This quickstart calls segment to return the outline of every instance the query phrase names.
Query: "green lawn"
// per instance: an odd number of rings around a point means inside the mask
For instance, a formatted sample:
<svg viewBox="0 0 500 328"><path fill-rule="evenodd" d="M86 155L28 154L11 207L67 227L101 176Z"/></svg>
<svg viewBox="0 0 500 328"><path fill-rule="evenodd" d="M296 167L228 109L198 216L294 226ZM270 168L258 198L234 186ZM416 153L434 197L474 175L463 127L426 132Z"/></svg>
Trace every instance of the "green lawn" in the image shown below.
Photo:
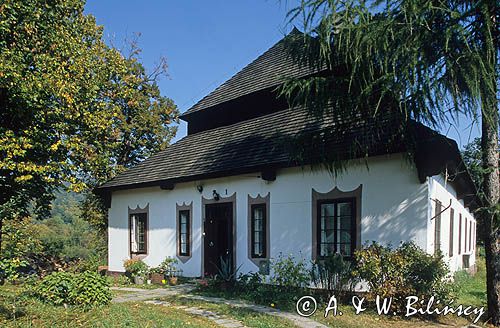
<svg viewBox="0 0 500 328"><path fill-rule="evenodd" d="M141 302L132 302L116 304L86 311L77 307L59 307L48 305L30 298L19 297L21 287L8 285L0 287L0 327L7 327L148 327L216 327L215 323L203 317L187 313L184 310L173 308L177 305L196 306L240 321L248 327L269 328L283 328L290 327L290 323L282 319L273 317L247 310L234 308L221 304L214 304L177 298L167 298L173 306L158 306Z"/></svg>
<svg viewBox="0 0 500 328"><path fill-rule="evenodd" d="M33 299L18 299L17 294L20 288L12 286L2 286L0 290L0 326L5 327L216 327L213 322L198 316L191 315L183 311L169 307L162 307L145 304L143 302L115 304L86 311L77 307L59 307L48 305Z"/></svg>
<svg viewBox="0 0 500 328"><path fill-rule="evenodd" d="M20 296L21 287L9 285L0 286L0 326L5 327L216 327L214 322L199 316L190 314L182 310L173 307L177 305L193 306L214 312L241 321L246 327L272 328L291 327L290 322L282 319L259 313L222 304L216 304L190 299L175 297L164 298L172 304L172 307L159 306L137 302L114 304L104 307L85 311L77 307L57 307L45 304L34 299ZM320 308L311 318L332 327L358 328L403 327L429 327L441 325L454 326L463 326L467 324L466 319L449 316L445 318L439 317L439 321L405 320L395 317L378 316L373 312L366 312L360 315L355 315L351 307L339 305L343 312L342 316L324 318L322 311L325 306L320 304ZM477 264L478 270L476 275L472 277L462 272L457 275L455 294L456 303L477 306L485 306L486 300L484 258L479 258ZM216 296L236 298L242 297L242 295L220 293ZM286 309L293 312L293 307L289 304ZM124 293L113 291L114 295Z"/></svg>
<svg viewBox="0 0 500 328"><path fill-rule="evenodd" d="M486 272L485 261L483 257L478 257L476 262L477 268L477 273L473 276L471 276L465 272L458 272L455 278L456 286L455 294L457 303L462 304L468 304L480 307L481 306L486 307Z"/></svg>
<svg viewBox="0 0 500 328"><path fill-rule="evenodd" d="M287 320L245 309L230 306L223 304L217 304L196 300L179 297L169 297L163 299L173 304L200 308L233 318L242 322L246 327L271 328L287 328L291 326L291 323Z"/></svg>

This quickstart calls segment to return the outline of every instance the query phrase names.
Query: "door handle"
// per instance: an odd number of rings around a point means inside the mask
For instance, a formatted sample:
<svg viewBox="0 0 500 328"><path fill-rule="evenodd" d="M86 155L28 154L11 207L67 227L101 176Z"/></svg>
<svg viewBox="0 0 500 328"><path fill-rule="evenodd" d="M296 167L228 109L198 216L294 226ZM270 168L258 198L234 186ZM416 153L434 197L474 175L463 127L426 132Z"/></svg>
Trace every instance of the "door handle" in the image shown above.
<svg viewBox="0 0 500 328"><path fill-rule="evenodd" d="M210 241L209 244L210 247L213 247L214 245L213 241Z"/></svg>

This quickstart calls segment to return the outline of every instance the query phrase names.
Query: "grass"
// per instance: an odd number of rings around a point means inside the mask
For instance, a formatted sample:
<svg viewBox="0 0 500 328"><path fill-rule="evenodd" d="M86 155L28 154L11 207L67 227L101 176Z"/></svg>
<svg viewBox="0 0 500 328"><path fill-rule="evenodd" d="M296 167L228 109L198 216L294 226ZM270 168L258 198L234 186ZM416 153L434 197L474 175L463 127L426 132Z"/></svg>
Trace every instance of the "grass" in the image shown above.
<svg viewBox="0 0 500 328"><path fill-rule="evenodd" d="M154 306L140 302L134 302L114 304L86 311L77 307L72 307L52 306L30 298L20 297L20 286L1 286L0 293L0 326L5 327L103 327L217 327L214 323L204 318L187 313L171 307L164 307Z"/></svg>
<svg viewBox="0 0 500 328"><path fill-rule="evenodd" d="M477 307L486 306L487 299L486 296L486 272L485 261L483 257L478 257L476 262L477 272L473 277L465 272L458 272L455 277L455 287L456 303L463 304L472 305Z"/></svg>
<svg viewBox="0 0 500 328"><path fill-rule="evenodd" d="M376 312L372 309L368 309L364 312L356 316L354 309L349 305L338 305L344 315L340 316L338 315L334 317L331 313L326 319L324 316L324 308L321 309L314 314L311 318L317 321L325 324L330 327L347 328L378 328L382 327L393 328L406 327L410 328L425 327L441 327L445 326L458 327L466 326L468 322L467 319L448 316L446 317L439 317L434 320L425 320L417 318L406 319L401 317L396 316L384 315L378 316Z"/></svg>
<svg viewBox="0 0 500 328"><path fill-rule="evenodd" d="M21 286L4 285L0 291L0 327L122 327L217 327L214 322L200 316L190 314L173 306L180 305L202 308L240 321L247 327L268 328L283 328L290 327L290 323L286 320L274 317L244 309L235 308L222 304L215 304L188 299L171 297L166 299L170 302L172 306L159 306L137 302L132 302L113 304L107 306L86 311L77 307L52 306L30 298L20 297Z"/></svg>
<svg viewBox="0 0 500 328"><path fill-rule="evenodd" d="M190 306L212 311L218 314L241 321L246 327L272 328L290 327L291 323L283 319L223 304L217 304L179 297L171 297L165 298L172 306L157 306L140 302L132 302L115 304L86 311L77 307L55 307L27 297L20 297L21 286L4 285L0 289L0 326L5 327L140 327L215 327L214 321L173 308L177 305ZM326 303L318 301L318 310L311 318L332 327L347 328L376 328L385 327L394 328L403 326L413 328L443 325L452 326L463 326L468 323L466 319L453 316L439 317L434 321L424 321L416 318L409 320L404 320L399 317L379 316L372 310L368 310L359 315L355 315L354 311L350 305L338 305L344 315L323 317L323 313ZM478 256L476 276L471 276L463 272L457 273L454 294L455 304L471 305L476 307L485 306L486 302L485 282L486 278L484 259ZM220 290L208 292L197 291L202 295L241 299L249 298L236 290ZM294 312L294 306L293 301L288 304L278 304L283 309ZM118 291L113 291L114 296L128 292ZM132 284L127 287L137 287Z"/></svg>
<svg viewBox="0 0 500 328"><path fill-rule="evenodd" d="M163 299L173 304L200 308L214 312L220 315L223 315L238 320L248 327L267 328L287 328L293 325L287 320L241 308L229 306L230 305L222 304L210 303L202 301L179 297L169 297Z"/></svg>

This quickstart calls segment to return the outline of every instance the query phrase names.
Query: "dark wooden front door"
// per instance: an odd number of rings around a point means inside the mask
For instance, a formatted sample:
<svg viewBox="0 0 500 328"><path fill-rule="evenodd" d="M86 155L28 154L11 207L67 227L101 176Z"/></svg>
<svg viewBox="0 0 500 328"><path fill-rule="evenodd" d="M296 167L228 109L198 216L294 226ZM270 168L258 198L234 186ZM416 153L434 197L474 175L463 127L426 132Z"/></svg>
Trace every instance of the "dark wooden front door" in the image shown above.
<svg viewBox="0 0 500 328"><path fill-rule="evenodd" d="M205 209L204 236L204 272L206 276L212 276L218 273L218 268L220 265L220 258L222 257L226 262L229 258L231 265L233 261L233 242L232 238L233 222L232 203L219 203L215 204L208 204Z"/></svg>

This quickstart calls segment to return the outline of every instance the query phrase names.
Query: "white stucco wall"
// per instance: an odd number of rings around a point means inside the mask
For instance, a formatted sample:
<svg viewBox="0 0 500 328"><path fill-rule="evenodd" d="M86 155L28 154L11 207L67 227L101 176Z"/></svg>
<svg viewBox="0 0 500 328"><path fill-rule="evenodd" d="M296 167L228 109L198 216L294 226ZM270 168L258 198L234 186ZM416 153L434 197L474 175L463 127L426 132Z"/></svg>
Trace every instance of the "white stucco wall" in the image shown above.
<svg viewBox="0 0 500 328"><path fill-rule="evenodd" d="M451 272L459 270L463 268L463 255L470 255L469 263L471 267L475 264L476 238L474 234L477 228L475 219L468 208L464 207L463 200L458 200L454 188L448 183L446 183L443 176L438 175L433 177L428 178L429 190L429 200L427 244L427 250L430 254L434 252L435 232L435 221L434 219L436 202L433 200L439 200L442 204L441 223L441 250ZM454 208L453 241L453 253L451 257L449 251L450 239L450 209ZM458 250L459 242L459 214L462 214L462 230L461 251ZM469 223L472 222L471 248L469 246ZM467 236L465 233L465 223L467 223ZM467 250L465 247L465 240L467 237ZM450 204L451 200L451 207L447 208Z"/></svg>
<svg viewBox="0 0 500 328"><path fill-rule="evenodd" d="M401 154L370 158L367 166L364 161L350 166L347 171L335 179L325 170L313 172L308 168L292 168L279 170L275 182L265 182L259 177L259 173L179 184L172 191L162 190L158 187L127 190L113 192L111 207L109 211L109 271L123 271L123 260L129 258L128 241L128 208L144 207L149 203L149 226L148 255L144 260L149 265L156 266L167 256L176 256L176 203L180 204L193 202L192 224L193 242L191 259L180 265L185 276L201 276L201 245L202 223L201 195L196 188L197 184L202 183L204 187L203 194L204 198L212 198L212 190L216 190L223 198L236 193L236 230L237 238L236 261L242 272L257 271L258 267L248 260L247 247L247 198L249 193L252 197L270 195L270 255L273 259L281 252L303 257L308 260L311 258L312 239L311 206L312 188L321 193L326 193L336 187L343 191L352 191L362 184L361 233L361 243L373 240L397 246L402 241L414 240L421 248L429 248L429 238L434 236L428 232L429 211L428 206L429 189L426 183L422 184L418 181L416 169Z"/></svg>

